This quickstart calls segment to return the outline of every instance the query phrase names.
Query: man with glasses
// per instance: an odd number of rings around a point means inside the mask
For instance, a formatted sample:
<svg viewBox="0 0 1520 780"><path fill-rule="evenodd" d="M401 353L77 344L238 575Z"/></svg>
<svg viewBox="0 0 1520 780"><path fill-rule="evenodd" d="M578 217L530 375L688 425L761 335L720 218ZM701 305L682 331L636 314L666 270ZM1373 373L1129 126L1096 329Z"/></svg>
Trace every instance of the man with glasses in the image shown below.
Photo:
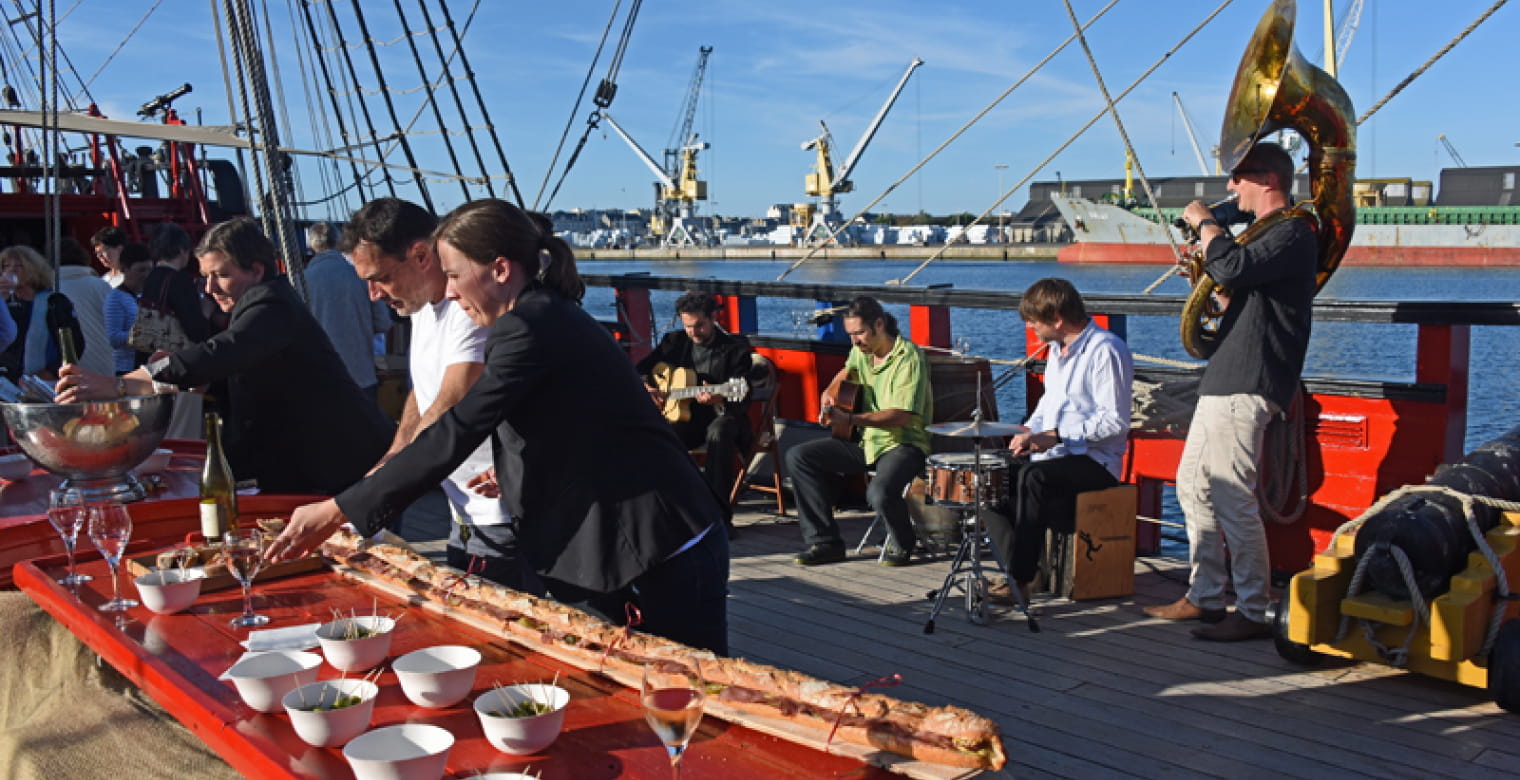
<svg viewBox="0 0 1520 780"><path fill-rule="evenodd" d="M1192 630L1195 637L1217 641L1238 641L1271 635L1265 616L1270 576L1266 538L1257 500L1258 466L1266 428L1271 418L1289 407L1296 393L1310 335L1312 303L1316 288L1317 248L1315 229L1307 218L1289 218L1267 226L1247 243L1235 242L1200 200L1188 204L1183 217L1198 230L1204 253L1203 270L1230 294L1219 330L1219 344L1203 373L1198 400L1177 472L1177 496L1186 516L1191 568L1189 592L1174 603L1144 609L1150 616L1172 620L1199 620L1205 624ZM1261 221L1290 206L1294 164L1290 154L1274 143L1255 145L1233 171L1229 189L1238 194L1238 207ZM1231 578L1236 592L1236 611L1226 614L1224 592Z"/></svg>

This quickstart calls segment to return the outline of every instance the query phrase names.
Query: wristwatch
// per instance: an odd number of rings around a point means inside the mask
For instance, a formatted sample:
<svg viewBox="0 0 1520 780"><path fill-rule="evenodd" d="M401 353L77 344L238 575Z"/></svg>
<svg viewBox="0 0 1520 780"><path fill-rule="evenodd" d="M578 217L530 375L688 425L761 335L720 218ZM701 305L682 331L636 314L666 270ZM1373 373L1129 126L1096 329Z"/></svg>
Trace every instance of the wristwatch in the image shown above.
<svg viewBox="0 0 1520 780"><path fill-rule="evenodd" d="M1217 220L1210 218L1206 218L1199 221L1197 228L1201 229L1206 226L1219 227Z"/></svg>

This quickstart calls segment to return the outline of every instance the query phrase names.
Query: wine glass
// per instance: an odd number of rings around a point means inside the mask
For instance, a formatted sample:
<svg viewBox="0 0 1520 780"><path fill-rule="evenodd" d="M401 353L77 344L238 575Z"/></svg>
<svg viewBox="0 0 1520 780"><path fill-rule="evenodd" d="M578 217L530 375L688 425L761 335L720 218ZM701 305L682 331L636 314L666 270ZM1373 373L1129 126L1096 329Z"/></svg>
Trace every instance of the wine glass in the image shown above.
<svg viewBox="0 0 1520 780"><path fill-rule="evenodd" d="M68 574L57 581L61 584L74 586L91 581L93 576L77 574L75 563L75 550L77 535L85 521L87 510L83 502L82 496L78 490L69 488L59 488L50 490L48 516L50 522L59 534L66 549L68 560Z"/></svg>
<svg viewBox="0 0 1520 780"><path fill-rule="evenodd" d="M99 606L100 611L117 612L124 611L139 604L136 600L124 599L120 596L118 570L120 559L129 541L132 529L132 522L124 504L114 502L88 506L84 511L88 513L88 533L95 546L106 560L110 569L113 588L113 599Z"/></svg>
<svg viewBox="0 0 1520 780"><path fill-rule="evenodd" d="M241 628L257 627L269 623L270 617L253 613L251 605L251 584L262 566L263 558L263 535L257 528L242 530L229 530L223 533L223 545L227 568L241 584L243 599L243 613L229 622L231 626Z"/></svg>
<svg viewBox="0 0 1520 780"><path fill-rule="evenodd" d="M679 779L681 761L687 745L702 717L705 698L705 688L697 659L693 657L676 657L645 662L641 683L641 699L648 724L665 745L670 756L674 777Z"/></svg>

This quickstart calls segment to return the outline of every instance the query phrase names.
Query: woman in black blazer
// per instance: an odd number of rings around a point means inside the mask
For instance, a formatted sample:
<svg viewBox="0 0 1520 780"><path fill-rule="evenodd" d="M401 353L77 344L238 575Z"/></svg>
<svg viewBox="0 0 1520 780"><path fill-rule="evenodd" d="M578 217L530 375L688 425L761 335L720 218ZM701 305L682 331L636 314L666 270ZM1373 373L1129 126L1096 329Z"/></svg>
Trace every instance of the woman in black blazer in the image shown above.
<svg viewBox="0 0 1520 780"><path fill-rule="evenodd" d="M240 479L255 478L263 492L333 495L360 479L388 447L395 428L374 403L368 402L352 379L322 329L284 277L276 276L276 250L252 219L239 218L213 226L195 252L212 298L230 317L229 328L207 340L174 353L157 355L147 365L120 377L106 377L70 365L61 369L57 401L68 402L183 390L226 379L227 393L223 442L233 472Z"/></svg>
<svg viewBox="0 0 1520 780"><path fill-rule="evenodd" d="M555 598L621 624L627 602L640 608L642 630L719 653L727 652L725 596L729 555L722 509L671 428L652 405L630 361L603 326L579 307L584 290L569 246L553 235L549 220L499 200L478 200L459 207L434 232L441 264L449 280L447 291L478 325L490 326L483 375L464 398L376 473L330 500L297 509L288 528L269 551L272 561L292 557L317 545L346 520L366 535L377 531L428 487L441 480L488 436L493 437L496 469L506 510L516 520L521 550Z"/></svg>

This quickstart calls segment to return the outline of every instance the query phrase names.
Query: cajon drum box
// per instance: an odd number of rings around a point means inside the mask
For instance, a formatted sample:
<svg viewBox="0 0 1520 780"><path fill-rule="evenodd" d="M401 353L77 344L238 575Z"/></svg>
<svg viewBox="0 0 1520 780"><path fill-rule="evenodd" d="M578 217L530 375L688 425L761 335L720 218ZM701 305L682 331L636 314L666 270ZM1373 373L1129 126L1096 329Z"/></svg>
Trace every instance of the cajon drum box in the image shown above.
<svg viewBox="0 0 1520 780"><path fill-rule="evenodd" d="M1049 532L1046 553L1046 568L1049 588L1054 594L1074 600L1086 600L1127 596L1133 594L1137 500L1137 488L1132 485L1121 485L1109 489L1079 493L1076 501L1074 533Z"/></svg>

